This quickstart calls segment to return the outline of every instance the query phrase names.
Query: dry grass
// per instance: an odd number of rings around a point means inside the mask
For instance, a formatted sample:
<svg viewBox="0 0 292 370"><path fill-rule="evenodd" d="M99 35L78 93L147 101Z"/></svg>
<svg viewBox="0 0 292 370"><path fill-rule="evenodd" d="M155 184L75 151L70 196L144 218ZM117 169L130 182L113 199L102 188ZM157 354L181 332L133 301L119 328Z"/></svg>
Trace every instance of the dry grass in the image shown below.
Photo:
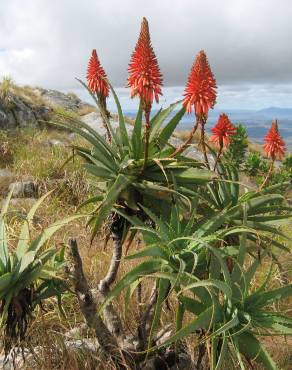
<svg viewBox="0 0 292 370"><path fill-rule="evenodd" d="M12 108L10 99L13 94L18 97L26 103L33 107L40 107L46 105L44 101L40 95L36 91L33 87L27 86L20 86L16 85L10 77L4 77L0 84L0 96L6 108L7 109Z"/></svg>
<svg viewBox="0 0 292 370"><path fill-rule="evenodd" d="M97 112L97 110L94 106L88 105L84 105L86 106L83 106L77 110L77 112L79 116L83 116L93 112Z"/></svg>
<svg viewBox="0 0 292 370"><path fill-rule="evenodd" d="M183 141L183 142L187 140L190 134L190 131L175 131L175 132L174 136L179 139ZM197 144L200 142L200 132L201 131L197 130L192 140L192 143ZM208 138L206 135L206 140L208 140Z"/></svg>

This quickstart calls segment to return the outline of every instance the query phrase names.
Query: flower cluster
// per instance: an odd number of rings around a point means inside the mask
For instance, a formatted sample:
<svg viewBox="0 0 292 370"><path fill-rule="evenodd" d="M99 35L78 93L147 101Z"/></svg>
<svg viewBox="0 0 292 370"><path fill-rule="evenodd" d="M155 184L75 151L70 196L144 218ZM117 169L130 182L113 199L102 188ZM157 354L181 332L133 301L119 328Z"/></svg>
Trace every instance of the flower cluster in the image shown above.
<svg viewBox="0 0 292 370"><path fill-rule="evenodd" d="M209 140L209 141L214 143L218 146L223 148L224 147L228 147L230 142L230 137L234 135L236 131L235 127L234 127L230 121L228 116L224 113L219 116L219 118L217 124L211 130L213 134L212 135Z"/></svg>
<svg viewBox="0 0 292 370"><path fill-rule="evenodd" d="M109 87L106 74L98 58L96 50L95 49L92 51L92 55L90 59L88 64L87 75L88 86L91 91L94 92L100 97L106 99L109 95Z"/></svg>
<svg viewBox="0 0 292 370"><path fill-rule="evenodd" d="M264 150L268 157L270 157L273 161L277 158L281 159L284 155L285 151L285 143L281 136L279 134L277 121L273 121L271 127L266 135L264 139Z"/></svg>
<svg viewBox="0 0 292 370"><path fill-rule="evenodd" d="M208 62L205 52L202 49L199 53L191 69L186 87L185 89L183 105L185 106L188 113L194 108L197 117L203 116L207 117L209 109L214 107L216 100L216 81L214 77Z"/></svg>
<svg viewBox="0 0 292 370"><path fill-rule="evenodd" d="M140 35L134 51L131 58L128 69L129 73L128 81L128 85L131 89L131 98L137 95L140 97L143 108L148 110L150 109L154 98L158 104L159 99L159 95L162 95L161 89L162 83L162 77L155 54L152 47L151 42L148 23L145 17L142 19Z"/></svg>

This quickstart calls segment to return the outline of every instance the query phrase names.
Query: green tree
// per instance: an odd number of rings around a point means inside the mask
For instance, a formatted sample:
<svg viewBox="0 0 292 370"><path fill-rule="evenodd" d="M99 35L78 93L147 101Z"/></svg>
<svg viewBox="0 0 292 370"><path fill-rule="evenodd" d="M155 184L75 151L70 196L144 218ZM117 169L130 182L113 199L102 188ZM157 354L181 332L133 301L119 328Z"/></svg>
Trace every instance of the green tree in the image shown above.
<svg viewBox="0 0 292 370"><path fill-rule="evenodd" d="M231 164L232 164L238 167L238 166L242 165L243 162L245 157L248 145L248 136L246 128L241 124L237 124L239 125L236 125L236 133L230 139L230 144L227 151L226 151L224 155L224 159Z"/></svg>

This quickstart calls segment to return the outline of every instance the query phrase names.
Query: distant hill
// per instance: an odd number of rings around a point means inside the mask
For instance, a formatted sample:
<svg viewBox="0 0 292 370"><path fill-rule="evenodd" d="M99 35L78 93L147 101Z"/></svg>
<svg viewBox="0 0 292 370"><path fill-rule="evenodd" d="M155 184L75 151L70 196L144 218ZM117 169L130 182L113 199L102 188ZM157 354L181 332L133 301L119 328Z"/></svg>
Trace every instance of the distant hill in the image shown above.
<svg viewBox="0 0 292 370"><path fill-rule="evenodd" d="M262 109L257 111L256 113L260 115L269 117L278 118L292 118L292 108L288 108L272 107L267 107L269 108Z"/></svg>

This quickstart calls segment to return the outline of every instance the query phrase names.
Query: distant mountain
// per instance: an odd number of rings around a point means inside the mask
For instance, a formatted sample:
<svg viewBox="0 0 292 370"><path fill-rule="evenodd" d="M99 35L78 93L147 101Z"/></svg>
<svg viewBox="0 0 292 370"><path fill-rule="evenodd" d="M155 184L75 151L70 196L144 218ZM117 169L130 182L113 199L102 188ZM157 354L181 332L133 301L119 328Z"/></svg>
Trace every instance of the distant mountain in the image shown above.
<svg viewBox="0 0 292 370"><path fill-rule="evenodd" d="M256 114L264 116L271 118L292 118L292 108L288 108L272 107L267 107L269 108L262 109L256 112Z"/></svg>

